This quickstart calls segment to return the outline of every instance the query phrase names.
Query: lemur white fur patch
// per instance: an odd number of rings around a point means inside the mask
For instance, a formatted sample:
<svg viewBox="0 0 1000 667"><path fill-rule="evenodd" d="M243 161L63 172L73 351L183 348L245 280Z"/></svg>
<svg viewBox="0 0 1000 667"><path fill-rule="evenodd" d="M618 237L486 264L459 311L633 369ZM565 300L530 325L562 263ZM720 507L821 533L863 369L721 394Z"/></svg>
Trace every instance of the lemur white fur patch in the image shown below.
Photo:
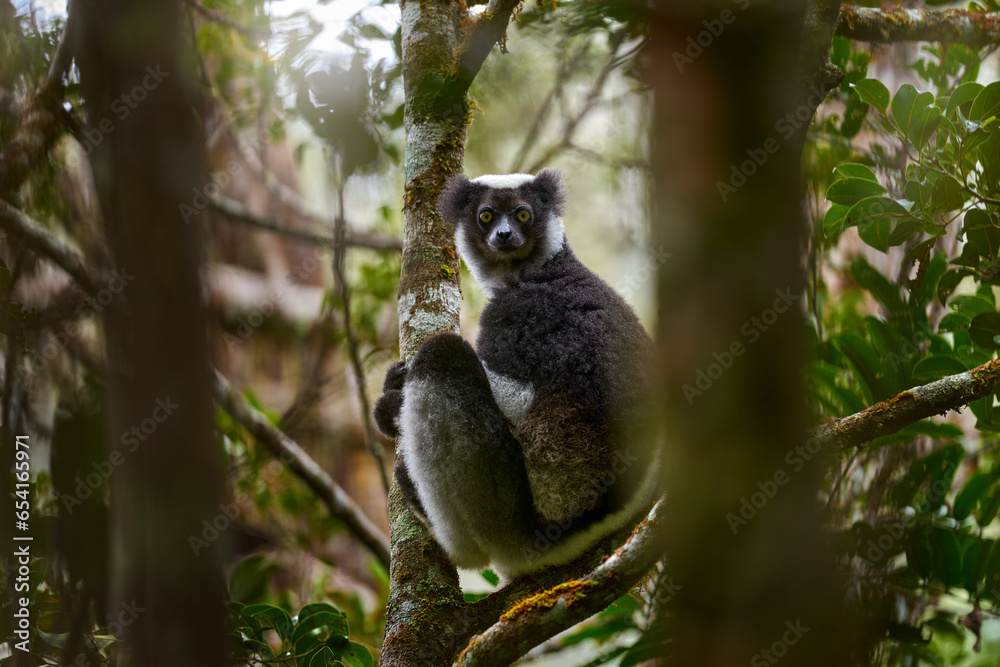
<svg viewBox="0 0 1000 667"><path fill-rule="evenodd" d="M535 175L519 173L514 174L490 175L484 175L471 180L472 183L482 184L495 189L511 189L516 188L534 179Z"/></svg>
<svg viewBox="0 0 1000 667"><path fill-rule="evenodd" d="M449 405L440 403L447 400L429 381L409 379L403 387L403 402L398 421L399 433L398 446L406 462L408 472L423 506L433 535L449 554L456 566L468 568L484 566L488 561L488 555L474 537L462 529L469 523L461 505L449 501L443 492L443 486L459 475L463 475L465 462L440 454L446 439L454 439L456 432L447 428L447 418L440 422L426 419L426 415L433 413L448 415ZM451 442L446 445L455 450L461 450L461 443ZM442 423L447 432L438 431Z"/></svg>
<svg viewBox="0 0 1000 667"><path fill-rule="evenodd" d="M506 265L498 265L485 261L478 257L474 248L468 239L464 225L459 225L456 231L456 245L460 255L487 297L491 297L506 284L510 282L509 278L519 279L521 273L544 264L561 249L565 240L564 226L561 219L553 217L545 222L546 226L545 234L541 240L542 251L537 260L521 264L517 269Z"/></svg>
<svg viewBox="0 0 1000 667"><path fill-rule="evenodd" d="M507 419L515 425L524 417L533 400L535 391L531 384L521 382L493 372L483 364L496 403Z"/></svg>

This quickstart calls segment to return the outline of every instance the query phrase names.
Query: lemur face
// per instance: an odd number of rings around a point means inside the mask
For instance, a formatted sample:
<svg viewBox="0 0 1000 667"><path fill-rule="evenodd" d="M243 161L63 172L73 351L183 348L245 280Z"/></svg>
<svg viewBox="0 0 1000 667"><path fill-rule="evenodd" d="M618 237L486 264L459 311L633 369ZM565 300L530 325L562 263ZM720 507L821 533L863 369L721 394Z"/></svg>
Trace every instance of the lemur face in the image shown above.
<svg viewBox="0 0 1000 667"><path fill-rule="evenodd" d="M557 172L544 170L537 175L517 174L480 177L471 181L463 175L454 176L448 183L439 202L444 221L455 225L458 249L484 289L498 271L510 278L510 269L541 264L561 248L563 241L563 230L560 218L565 204L565 189Z"/></svg>

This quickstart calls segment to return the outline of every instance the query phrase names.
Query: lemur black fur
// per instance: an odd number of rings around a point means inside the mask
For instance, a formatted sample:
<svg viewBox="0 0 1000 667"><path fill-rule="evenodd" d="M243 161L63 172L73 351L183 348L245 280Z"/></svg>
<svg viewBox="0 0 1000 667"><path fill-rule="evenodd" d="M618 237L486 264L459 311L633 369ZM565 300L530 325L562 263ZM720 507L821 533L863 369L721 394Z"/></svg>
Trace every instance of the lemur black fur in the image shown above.
<svg viewBox="0 0 1000 667"><path fill-rule="evenodd" d="M557 171L545 170L534 176L519 174L468 179L462 175L451 178L439 202L443 220L456 226L457 249L490 300L482 311L476 350L456 334L440 334L426 341L408 367L399 362L391 368L374 413L379 429L398 440L396 478L410 505L424 518L457 567L477 568L490 564L507 578L574 559L596 541L636 520L655 498L658 486L658 457L648 444L644 418L650 401L651 341L629 305L605 282L580 262L565 241L561 219L567 195Z"/></svg>

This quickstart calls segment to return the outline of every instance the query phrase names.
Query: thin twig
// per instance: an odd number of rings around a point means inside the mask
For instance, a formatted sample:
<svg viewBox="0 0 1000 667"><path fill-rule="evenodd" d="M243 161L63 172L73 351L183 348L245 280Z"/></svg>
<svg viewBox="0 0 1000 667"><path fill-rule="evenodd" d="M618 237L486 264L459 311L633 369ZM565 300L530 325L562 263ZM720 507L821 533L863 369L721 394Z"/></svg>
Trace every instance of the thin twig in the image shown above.
<svg viewBox="0 0 1000 667"><path fill-rule="evenodd" d="M334 246L333 271L336 289L342 305L344 329L347 342L347 349L355 379L364 430L366 446L376 462L381 478L386 496L388 496L390 487L381 442L376 438L372 424L370 404L365 385L365 376L359 354L357 338L354 332L351 320L350 291L345 275L345 233L346 229L344 199L345 176L341 173L338 191L337 214L334 227Z"/></svg>
<svg viewBox="0 0 1000 667"><path fill-rule="evenodd" d="M329 250L336 250L337 240L329 234L315 230L293 227L253 214L237 201L221 195L217 195L209 200L209 207L228 218L257 228L285 236L291 239L318 245ZM402 250L402 239L363 232L347 228L342 241L344 245L397 252ZM305 213L296 213L308 217L313 224L321 220ZM323 221L328 227L334 227L334 221Z"/></svg>
<svg viewBox="0 0 1000 667"><path fill-rule="evenodd" d="M569 119L564 127L560 140L549 148L546 152L530 166L527 173L535 173L551 161L557 153L572 145L573 136L578 126L596 105L611 73L619 64L617 56L628 35L628 29L622 29L613 38L607 62L593 83L584 100L583 104L577 113Z"/></svg>
<svg viewBox="0 0 1000 667"><path fill-rule="evenodd" d="M589 52L592 45L592 40L588 38L574 56L561 62L554 84L540 108L531 127L525 137L510 169L510 173L516 173L521 171L531 149L535 146L544 121L548 118L553 102L562 95L563 90L571 74L575 70L576 66Z"/></svg>
<svg viewBox="0 0 1000 667"><path fill-rule="evenodd" d="M333 516L341 520L345 525L375 556L388 569L390 561L388 539L367 517L356 503L298 444L256 412L235 392L227 380L216 369L213 394L220 406L237 422L247 429L256 440L264 445L320 498Z"/></svg>

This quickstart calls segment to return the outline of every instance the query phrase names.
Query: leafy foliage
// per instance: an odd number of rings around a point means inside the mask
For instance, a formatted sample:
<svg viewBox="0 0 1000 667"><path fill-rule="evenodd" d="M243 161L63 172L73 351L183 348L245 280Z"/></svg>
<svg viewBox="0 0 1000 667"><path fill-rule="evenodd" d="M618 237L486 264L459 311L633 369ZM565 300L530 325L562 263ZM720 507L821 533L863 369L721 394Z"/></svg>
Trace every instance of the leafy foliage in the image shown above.
<svg viewBox="0 0 1000 667"><path fill-rule="evenodd" d="M806 159L810 181L827 202L813 214L815 228L810 262L831 268L846 282L837 292L822 276L814 279L811 303L815 354L808 370L816 422L846 416L913 387L974 368L995 357L1000 345L1000 314L996 308L997 262L1000 249L1000 124L1000 83L977 84L982 53L953 44L947 48L925 46L919 59L908 66L931 90L905 83L892 91L860 67L836 94L832 104L816 118ZM859 614L866 620L868 656L876 664L968 664L976 649L995 657L999 647L987 643L984 625L994 626L1000 605L1000 550L995 539L1000 498L1000 464L995 445L999 428L992 394L971 404L968 417L927 419L872 442L861 451L839 453L828 479L830 525L839 531L838 552ZM868 62L842 40L834 40L842 62ZM832 258L844 248L852 258L841 266ZM843 105L843 121L827 109Z"/></svg>

